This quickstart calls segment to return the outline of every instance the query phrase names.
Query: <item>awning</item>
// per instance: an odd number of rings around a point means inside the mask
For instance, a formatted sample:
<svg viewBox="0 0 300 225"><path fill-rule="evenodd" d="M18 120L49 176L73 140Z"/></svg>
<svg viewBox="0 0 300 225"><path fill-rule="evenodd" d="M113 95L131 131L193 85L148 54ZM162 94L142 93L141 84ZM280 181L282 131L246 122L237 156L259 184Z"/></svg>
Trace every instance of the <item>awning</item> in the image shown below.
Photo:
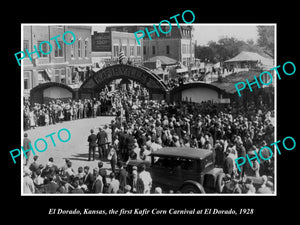
<svg viewBox="0 0 300 225"><path fill-rule="evenodd" d="M176 69L176 73L183 73L188 72L188 68L184 66L180 66L182 67L178 69Z"/></svg>
<svg viewBox="0 0 300 225"><path fill-rule="evenodd" d="M93 68L92 67L92 71L97 72L102 69L100 68L95 68L97 67Z"/></svg>
<svg viewBox="0 0 300 225"><path fill-rule="evenodd" d="M52 70L50 69L45 69L43 74L42 72L42 75L45 81L46 80L51 81L52 74Z"/></svg>

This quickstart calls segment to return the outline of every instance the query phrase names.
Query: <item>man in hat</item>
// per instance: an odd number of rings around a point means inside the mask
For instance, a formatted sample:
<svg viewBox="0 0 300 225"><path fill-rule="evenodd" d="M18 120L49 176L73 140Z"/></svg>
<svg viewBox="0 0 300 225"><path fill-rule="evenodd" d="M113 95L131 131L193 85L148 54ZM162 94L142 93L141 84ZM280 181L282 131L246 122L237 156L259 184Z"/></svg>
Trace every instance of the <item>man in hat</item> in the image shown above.
<svg viewBox="0 0 300 225"><path fill-rule="evenodd" d="M24 133L23 143L23 147L24 151L25 151L31 148L31 141L28 137L28 134L26 133ZM24 155L23 153L23 160L24 158L26 159L25 164L27 166L30 159L29 160L31 153L31 151L27 151ZM25 156L26 153L26 158Z"/></svg>
<svg viewBox="0 0 300 225"><path fill-rule="evenodd" d="M99 131L97 135L97 140L99 155L99 159L102 159L102 157L107 157L106 146L107 142L108 144L108 139L107 134L104 129L103 130L100 126Z"/></svg>
<svg viewBox="0 0 300 225"><path fill-rule="evenodd" d="M268 186L268 180L267 176L263 175L262 178L263 182L259 189L258 188L257 193L262 194L272 194L273 192L269 186L271 185Z"/></svg>
<svg viewBox="0 0 300 225"><path fill-rule="evenodd" d="M108 188L108 193L118 193L120 184L119 179L118 181L115 177L115 173L113 171L109 176L111 180L110 184Z"/></svg>
<svg viewBox="0 0 300 225"><path fill-rule="evenodd" d="M236 140L236 148L238 156L239 157L244 157L246 160L246 151L244 145L243 147L243 143L242 140L240 136L238 136L238 138ZM238 169L238 173L240 174L240 177L243 177L244 175L244 165L240 166L240 172Z"/></svg>
<svg viewBox="0 0 300 225"><path fill-rule="evenodd" d="M120 185L120 190L123 191L124 191L124 189L128 182L129 177L128 173L123 167L123 163L119 161L117 164L117 165L119 168L119 172L117 176L118 181L119 179Z"/></svg>
<svg viewBox="0 0 300 225"><path fill-rule="evenodd" d="M89 168L90 170L89 166L85 166L84 168L84 172L85 174L83 178L83 182L87 187L89 192L90 191L91 191L94 180L94 175L93 177L92 173L89 172Z"/></svg>
<svg viewBox="0 0 300 225"><path fill-rule="evenodd" d="M102 181L104 186L103 190L107 190L106 189L108 186L106 179L107 175L107 169L103 168L103 164L104 165L102 161L99 161L98 163L98 167L99 171L98 171L100 176L102 177Z"/></svg>
<svg viewBox="0 0 300 225"><path fill-rule="evenodd" d="M73 194L82 194L84 193L79 184L79 178L77 177L75 177L73 183L72 182L74 189L70 192Z"/></svg>
<svg viewBox="0 0 300 225"><path fill-rule="evenodd" d="M225 158L223 166L223 170L225 174L229 174L231 176L233 173L233 167L234 167L233 163L233 159L229 156L230 154L230 149L228 148L225 153Z"/></svg>
<svg viewBox="0 0 300 225"><path fill-rule="evenodd" d="M259 172L260 168L260 166L259 162L258 162L256 157L251 161L252 165L251 167L250 163L246 163L245 168L244 166L245 174L245 175L249 176L253 176L258 177L260 176ZM249 158L253 158L255 155L254 151L256 151L257 152L258 150L254 144L251 148L251 150L247 153ZM257 154L258 156L258 153Z"/></svg>
<svg viewBox="0 0 300 225"><path fill-rule="evenodd" d="M87 141L89 142L89 156L88 161L90 161L91 157L91 153L93 153L93 160L95 160L95 151L97 144L96 145L97 137L94 133L94 131L92 128L90 131L91 134L88 137Z"/></svg>
<svg viewBox="0 0 300 225"><path fill-rule="evenodd" d="M34 161L30 164L29 169L31 170L32 174L32 179L35 179L36 175L36 172L39 168L39 166L37 162L36 162L38 158L38 157L36 154L33 158Z"/></svg>
<svg viewBox="0 0 300 225"><path fill-rule="evenodd" d="M94 193L103 193L103 185L104 187L101 175L99 173L99 168L95 167L93 171L94 181L91 188L93 194Z"/></svg>
<svg viewBox="0 0 300 225"><path fill-rule="evenodd" d="M125 194L131 194L130 190L131 192L131 186L130 185L126 185L124 191Z"/></svg>
<svg viewBox="0 0 300 225"><path fill-rule="evenodd" d="M53 175L49 175L48 178L49 182L44 186L44 190L46 194L47 193L51 194L56 193L59 187L59 186L54 180L53 181L54 177Z"/></svg>
<svg viewBox="0 0 300 225"><path fill-rule="evenodd" d="M149 194L152 186L152 179L150 173L146 171L146 165L143 163L139 165L139 177L142 181L144 188L143 193Z"/></svg>
<svg viewBox="0 0 300 225"><path fill-rule="evenodd" d="M33 181L30 176L31 175L31 171L30 170L26 165L23 169L24 176L23 177L23 193L26 194L34 194L35 192L35 187Z"/></svg>

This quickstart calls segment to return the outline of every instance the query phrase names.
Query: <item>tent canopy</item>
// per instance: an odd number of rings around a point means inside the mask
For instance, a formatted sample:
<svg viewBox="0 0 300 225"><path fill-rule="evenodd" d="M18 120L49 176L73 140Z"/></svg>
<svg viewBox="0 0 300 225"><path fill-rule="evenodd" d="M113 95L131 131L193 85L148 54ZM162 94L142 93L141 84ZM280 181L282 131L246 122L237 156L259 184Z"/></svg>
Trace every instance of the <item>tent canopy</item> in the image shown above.
<svg viewBox="0 0 300 225"><path fill-rule="evenodd" d="M257 53L253 52L242 51L237 55L231 59L225 61L225 63L236 62L241 62L250 61L254 62L259 61L264 65L267 66L272 66L273 64L273 60L270 58L268 58L264 57Z"/></svg>
<svg viewBox="0 0 300 225"><path fill-rule="evenodd" d="M177 60L170 58L166 56L156 56L151 58L146 62L156 62L156 60L160 60L161 61L161 65L166 65L166 66L170 65L174 65L177 64Z"/></svg>

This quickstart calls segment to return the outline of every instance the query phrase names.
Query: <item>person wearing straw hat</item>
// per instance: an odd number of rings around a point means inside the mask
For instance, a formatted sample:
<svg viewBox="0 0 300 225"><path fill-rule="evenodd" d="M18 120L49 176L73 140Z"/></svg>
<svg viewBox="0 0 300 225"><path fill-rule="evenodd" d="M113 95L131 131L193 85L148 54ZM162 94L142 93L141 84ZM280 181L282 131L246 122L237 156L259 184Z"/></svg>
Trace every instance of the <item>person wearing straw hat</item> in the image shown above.
<svg viewBox="0 0 300 225"><path fill-rule="evenodd" d="M34 183L30 176L31 176L31 172L30 170L26 165L23 169L23 175L24 173L23 180L23 193L26 194L34 194L35 192L35 188Z"/></svg>

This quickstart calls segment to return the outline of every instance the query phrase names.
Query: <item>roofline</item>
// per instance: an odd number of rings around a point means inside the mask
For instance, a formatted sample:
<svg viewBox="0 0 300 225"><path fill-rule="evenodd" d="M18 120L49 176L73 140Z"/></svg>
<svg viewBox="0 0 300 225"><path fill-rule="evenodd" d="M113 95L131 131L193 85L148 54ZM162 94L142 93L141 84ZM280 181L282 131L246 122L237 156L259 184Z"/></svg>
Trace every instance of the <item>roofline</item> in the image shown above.
<svg viewBox="0 0 300 225"><path fill-rule="evenodd" d="M209 88L214 90L218 92L218 93L222 93L225 92L225 91L216 86L215 85L202 82L194 82L190 83L186 83L180 86L176 87L171 90L171 92L175 92L175 93L179 91L182 91L187 89L200 87Z"/></svg>
<svg viewBox="0 0 300 225"><path fill-rule="evenodd" d="M180 152L181 154L176 153L178 152L173 152L177 154L164 153L160 151L163 151L164 149L177 148L175 147L165 147L156 151L161 152L158 154L155 152L154 152L149 155L156 157L154 156L161 157L165 156L170 157L179 157L191 159L197 159L201 160L207 156L208 155L213 154L212 152L204 149L199 148L195 149L194 148L189 148L192 152L194 150L196 154L198 150L199 151L205 152L201 154L205 154L204 157L197 156L188 154L183 151L184 152Z"/></svg>

